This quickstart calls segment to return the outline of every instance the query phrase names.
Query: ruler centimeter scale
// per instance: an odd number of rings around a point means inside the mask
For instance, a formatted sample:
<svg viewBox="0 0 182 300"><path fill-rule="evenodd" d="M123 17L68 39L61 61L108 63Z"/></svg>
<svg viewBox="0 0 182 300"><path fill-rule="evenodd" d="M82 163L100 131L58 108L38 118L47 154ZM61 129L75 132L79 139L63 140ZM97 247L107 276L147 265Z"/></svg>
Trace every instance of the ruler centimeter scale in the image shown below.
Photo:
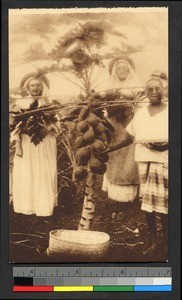
<svg viewBox="0 0 182 300"><path fill-rule="evenodd" d="M84 291L94 292L105 291L109 292L118 291L172 291L172 267L96 267L63 267L13 267L14 286L13 289L14 292L47 291L49 292Z"/></svg>

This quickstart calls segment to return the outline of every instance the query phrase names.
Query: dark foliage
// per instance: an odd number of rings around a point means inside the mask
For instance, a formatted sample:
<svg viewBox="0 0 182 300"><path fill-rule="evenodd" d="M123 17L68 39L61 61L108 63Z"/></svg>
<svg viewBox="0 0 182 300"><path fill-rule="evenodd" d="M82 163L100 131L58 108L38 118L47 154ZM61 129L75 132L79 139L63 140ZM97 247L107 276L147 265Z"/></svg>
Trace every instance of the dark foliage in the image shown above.
<svg viewBox="0 0 182 300"><path fill-rule="evenodd" d="M20 114L16 117L12 119L12 123L10 125L10 132L14 131L17 128L19 134L27 134L30 138L31 136L31 142L37 145L41 142L42 142L46 135L49 134L49 130L48 130L47 126L53 124L57 122L57 118L55 115L55 113L51 113L47 114L45 112L41 111L37 111L37 113L32 113L31 115L31 110L28 110L29 114L28 115L24 114L25 111ZM33 106L32 109L34 109Z"/></svg>

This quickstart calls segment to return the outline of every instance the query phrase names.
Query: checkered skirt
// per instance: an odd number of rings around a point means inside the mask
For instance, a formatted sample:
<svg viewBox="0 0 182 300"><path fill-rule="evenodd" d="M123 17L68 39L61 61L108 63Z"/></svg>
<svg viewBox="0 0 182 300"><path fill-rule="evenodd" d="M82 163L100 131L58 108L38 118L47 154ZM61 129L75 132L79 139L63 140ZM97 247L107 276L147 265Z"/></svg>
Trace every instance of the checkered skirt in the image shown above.
<svg viewBox="0 0 182 300"><path fill-rule="evenodd" d="M142 198L142 202L141 209L150 212L157 211L155 212L161 213L168 214L168 164L163 163L149 162L140 162L139 165L140 187L140 191Z"/></svg>

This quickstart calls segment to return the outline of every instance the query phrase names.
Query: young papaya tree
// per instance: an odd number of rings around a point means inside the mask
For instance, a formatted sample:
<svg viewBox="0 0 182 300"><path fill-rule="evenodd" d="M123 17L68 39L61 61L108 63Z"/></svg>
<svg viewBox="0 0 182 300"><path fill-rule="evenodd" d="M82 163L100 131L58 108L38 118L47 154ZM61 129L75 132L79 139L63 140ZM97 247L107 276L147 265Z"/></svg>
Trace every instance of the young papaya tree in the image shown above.
<svg viewBox="0 0 182 300"><path fill-rule="evenodd" d="M115 51L118 56L118 51L122 54L129 50L123 50L114 49L109 53L100 55L97 51L107 44L107 34L120 36L123 39L127 39L124 35L113 30L111 26L104 22L87 22L77 26L58 40L58 42L49 54L51 58L55 63L51 66L40 70L40 72L46 73L53 72L57 72L80 87L81 92L77 100L76 108L70 109L68 115L72 115L72 120L64 123L66 129L62 135L62 142L69 156L73 169L73 179L80 180L84 180L85 184L85 193L81 218L79 224L78 229L85 230L89 230L95 213L95 194L96 176L104 174L107 168L106 163L109 157L105 154L101 157L97 152L107 149L112 133L113 129L111 125L104 117L101 106L104 101L104 95L97 94L92 83L92 78L95 67L104 68L103 60L112 58ZM79 81L75 82L70 79L69 74L73 74ZM65 64L65 59L69 63Z"/></svg>

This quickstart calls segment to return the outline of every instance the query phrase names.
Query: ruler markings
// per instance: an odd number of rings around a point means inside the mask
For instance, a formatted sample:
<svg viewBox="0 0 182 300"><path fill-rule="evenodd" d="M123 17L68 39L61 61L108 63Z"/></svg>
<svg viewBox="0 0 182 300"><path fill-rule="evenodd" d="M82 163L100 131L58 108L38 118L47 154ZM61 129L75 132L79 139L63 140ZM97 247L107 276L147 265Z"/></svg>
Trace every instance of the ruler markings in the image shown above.
<svg viewBox="0 0 182 300"><path fill-rule="evenodd" d="M48 277L46 276L53 277L90 277L88 276L95 277L128 277L154 277L152 278L159 277L171 277L171 268L159 267L146 268L126 267L122 269L118 267L91 267L86 268L80 267L75 268L69 267L59 268L33 267L35 268L23 267L13 267L13 276L16 277Z"/></svg>

